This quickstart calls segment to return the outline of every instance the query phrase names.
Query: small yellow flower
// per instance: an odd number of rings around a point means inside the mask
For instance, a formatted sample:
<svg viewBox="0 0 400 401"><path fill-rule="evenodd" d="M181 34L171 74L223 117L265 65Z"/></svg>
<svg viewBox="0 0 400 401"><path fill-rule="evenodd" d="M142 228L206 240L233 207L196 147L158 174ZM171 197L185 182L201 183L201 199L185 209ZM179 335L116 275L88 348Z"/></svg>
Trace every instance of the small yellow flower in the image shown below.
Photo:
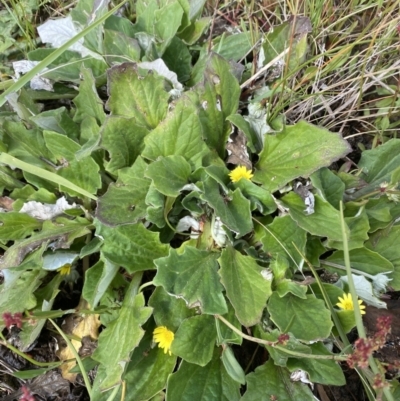
<svg viewBox="0 0 400 401"><path fill-rule="evenodd" d="M165 326L158 326L153 332L153 338L154 342L158 343L158 347L164 349L164 353L170 352L169 353L169 355L171 355L171 351L170 350L172 343L174 339L174 333L166 328Z"/></svg>
<svg viewBox="0 0 400 401"><path fill-rule="evenodd" d="M339 301L336 305L340 308L344 310L354 310L354 306L352 298L350 293L347 294L345 293L344 292L343 297L338 297ZM362 300L358 300L358 302L361 314L365 314L366 312L362 309L366 309L365 305L362 304Z"/></svg>
<svg viewBox="0 0 400 401"><path fill-rule="evenodd" d="M60 274L61 275L69 275L71 273L72 265L68 263L64 265L57 270Z"/></svg>
<svg viewBox="0 0 400 401"><path fill-rule="evenodd" d="M245 166L239 166L232 170L229 175L232 182L237 182L241 179L244 178L248 180L250 180L253 176L251 170L247 170Z"/></svg>

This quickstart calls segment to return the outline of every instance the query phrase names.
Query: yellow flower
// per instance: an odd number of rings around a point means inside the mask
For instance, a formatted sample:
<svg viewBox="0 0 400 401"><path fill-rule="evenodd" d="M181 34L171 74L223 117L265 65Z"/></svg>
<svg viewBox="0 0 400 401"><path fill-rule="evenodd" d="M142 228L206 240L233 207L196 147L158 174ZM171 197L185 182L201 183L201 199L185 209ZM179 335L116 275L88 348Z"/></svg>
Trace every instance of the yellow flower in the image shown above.
<svg viewBox="0 0 400 401"><path fill-rule="evenodd" d="M347 294L345 293L344 292L343 297L338 297L339 301L336 305L340 308L344 310L354 310L354 306L352 298L350 293ZM358 302L361 314L365 314L366 312L362 309L366 309L365 305L362 304L362 300L358 300Z"/></svg>
<svg viewBox="0 0 400 401"><path fill-rule="evenodd" d="M69 275L71 272L71 268L72 268L71 264L68 263L62 266L62 267L58 269L58 271L60 274L61 275Z"/></svg>
<svg viewBox="0 0 400 401"><path fill-rule="evenodd" d="M165 326L158 326L153 332L153 338L154 342L158 343L158 347L164 349L164 353L170 352L169 353L169 355L171 355L171 351L170 350L172 343L174 339L174 333L166 328Z"/></svg>
<svg viewBox="0 0 400 401"><path fill-rule="evenodd" d="M241 179L244 178L248 180L250 180L253 176L251 170L247 170L245 166L238 166L232 171L231 171L229 175L232 182L237 182Z"/></svg>

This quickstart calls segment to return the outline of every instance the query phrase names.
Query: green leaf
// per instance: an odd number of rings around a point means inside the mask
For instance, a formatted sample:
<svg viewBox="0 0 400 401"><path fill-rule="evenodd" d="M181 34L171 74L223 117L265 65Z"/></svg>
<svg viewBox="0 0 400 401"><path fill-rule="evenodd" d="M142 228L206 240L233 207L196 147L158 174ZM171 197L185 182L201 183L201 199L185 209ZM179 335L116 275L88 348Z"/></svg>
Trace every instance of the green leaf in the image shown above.
<svg viewBox="0 0 400 401"><path fill-rule="evenodd" d="M348 143L337 134L332 133L322 128L310 124L303 121L301 121L292 126L286 126L283 131L275 136L268 136L265 141L263 150L262 150L253 181L263 184L269 191L273 192L281 188L292 180L301 176L306 177L322 167L329 166L335 161L346 155L351 149Z"/></svg>
<svg viewBox="0 0 400 401"><path fill-rule="evenodd" d="M350 331L356 327L356 323L354 311L352 310L335 310L335 312L339 319L344 333L348 334Z"/></svg>
<svg viewBox="0 0 400 401"><path fill-rule="evenodd" d="M25 202L30 201L35 201L43 203L55 204L57 200L56 194L48 191L44 188L41 188L36 191L31 185L26 185L22 188L17 188L12 192L10 196L11 198L21 200ZM14 211L16 209L13 204Z"/></svg>
<svg viewBox="0 0 400 401"><path fill-rule="evenodd" d="M367 248L363 247L362 248L354 249L349 252L350 262L352 268L371 275L375 275L381 273L394 271L394 265L379 253ZM346 275L345 265L344 252L340 250L335 252L326 259L328 261L342 266L344 269L335 269L333 266L333 270L341 275ZM332 270L332 266L326 266L327 269Z"/></svg>
<svg viewBox="0 0 400 401"><path fill-rule="evenodd" d="M53 277L53 279L44 286L42 284L40 289L35 291L36 303L36 308L29 311L34 314L41 312L51 311L56 297L59 292L58 288L64 278L59 273ZM23 329L19 334L20 344L20 349L25 350L30 349L40 334L47 321L46 319L35 319L32 323L26 324ZM22 302L19 298L18 302L21 306Z"/></svg>
<svg viewBox="0 0 400 401"><path fill-rule="evenodd" d="M239 383L244 385L246 382L245 375L244 371L236 359L232 350L229 346L225 346L222 352L221 359L227 372L232 379Z"/></svg>
<svg viewBox="0 0 400 401"><path fill-rule="evenodd" d="M195 314L195 309L189 309L184 300L168 294L161 286L155 289L150 298L148 304L154 309L153 316L157 326L165 326L170 330L175 332L183 321Z"/></svg>
<svg viewBox="0 0 400 401"><path fill-rule="evenodd" d="M146 220L156 225L160 228L163 228L166 224L165 214L164 212L166 205L166 200L165 196L160 193L160 192L155 189L153 182L149 188L148 192L145 198L145 202L148 206L146 210Z"/></svg>
<svg viewBox="0 0 400 401"><path fill-rule="evenodd" d="M44 138L47 146L57 160L59 160L62 164L57 170L57 174L90 193L94 195L101 186L101 182L99 172L99 166L90 156L77 161L75 155L82 147L71 139L63 135L49 131L44 131ZM66 192L73 196L77 193L66 187L62 187Z"/></svg>
<svg viewBox="0 0 400 401"><path fill-rule="evenodd" d="M178 155L182 156L196 166L200 166L203 156L208 153L208 149L203 140L202 135L202 129L197 109L186 95L182 95L177 102L174 110L170 112L165 120L145 138L145 148L142 154L143 157L154 161L160 156L165 156Z"/></svg>
<svg viewBox="0 0 400 401"><path fill-rule="evenodd" d="M286 294L290 293L300 298L305 299L308 297L306 296L307 290L307 286L299 284L291 280L287 279L282 279L282 280L276 283L276 291L280 297L284 297Z"/></svg>
<svg viewBox="0 0 400 401"><path fill-rule="evenodd" d="M374 232L380 229L384 228L388 226L392 219L391 211L394 207L394 203L385 197L381 197L377 199L369 199L365 206L367 214L369 218L370 232Z"/></svg>
<svg viewBox="0 0 400 401"><path fill-rule="evenodd" d="M159 234L148 230L140 223L110 228L101 224L95 220L96 231L96 235L104 238L104 243L101 250L103 255L109 260L117 265L123 266L129 273L145 270L154 269L154 260L166 255L168 251L168 246L159 242Z"/></svg>
<svg viewBox="0 0 400 401"><path fill-rule="evenodd" d="M104 225L113 226L123 224L129 224L136 223L146 215L147 203L146 205L145 198L151 183L149 179L143 178L147 165L141 157L138 157L132 167L124 169L119 171L119 177L117 182L110 184L106 193L98 199L98 203L96 211L96 216Z"/></svg>
<svg viewBox="0 0 400 401"><path fill-rule="evenodd" d="M349 250L362 247L365 241L369 238L368 233L370 227L369 224L368 216L364 207L356 204L351 205L351 203L349 202L345 204L345 219L344 217L345 222L349 228L350 232L348 236L348 246ZM342 240L338 241L332 240L328 240L328 247L339 249L343 249L343 244Z"/></svg>
<svg viewBox="0 0 400 401"><path fill-rule="evenodd" d="M393 172L400 167L400 139L392 139L373 149L362 152L361 158L358 164L359 169L362 169L361 178L369 184L364 187L352 195L352 199L357 199L367 194L372 191L377 189L382 182L390 182Z"/></svg>
<svg viewBox="0 0 400 401"><path fill-rule="evenodd" d="M131 285L131 289L127 293L121 308L118 318L110 323L100 334L98 343L98 347L92 355L93 359L103 364L106 368L107 375L101 385L101 389L106 389L118 384L121 379L122 374L127 363L131 352L139 343L143 336L144 332L141 327L148 319L151 315L152 309L144 306L145 304L143 293L135 295L136 288Z"/></svg>
<svg viewBox="0 0 400 401"><path fill-rule="evenodd" d="M47 273L43 270L36 268L34 264L28 262L23 265L26 270L12 273L12 279L8 277L8 272L5 273L5 283L0 286L0 312L1 316L5 312L9 312L13 313L33 309L37 303L35 295L34 297L34 292L41 284L44 277Z"/></svg>
<svg viewBox="0 0 400 401"><path fill-rule="evenodd" d="M192 67L191 66L192 57L187 47L178 37L174 37L162 56L162 58L169 69L177 74L178 81L182 83L187 81L190 77Z"/></svg>
<svg viewBox="0 0 400 401"><path fill-rule="evenodd" d="M39 128L46 130L54 131L67 136L73 138L78 136L79 128L77 124L70 117L69 113L65 107L61 107L59 108L45 111L39 114L30 117L30 120L34 122Z"/></svg>
<svg viewBox="0 0 400 401"><path fill-rule="evenodd" d="M104 25L104 29L107 30L111 30L124 33L125 35L130 37L134 37L136 30L133 23L128 19L127 18L119 17L116 15L112 15L105 21Z"/></svg>
<svg viewBox="0 0 400 401"><path fill-rule="evenodd" d="M155 40L158 56L161 57L180 27L184 11L179 2L161 3L156 2L156 0L152 0L148 2L139 1L137 5L137 24L139 29L155 37L158 40Z"/></svg>
<svg viewBox="0 0 400 401"><path fill-rule="evenodd" d="M153 184L158 191L167 196L173 197L177 197L182 189L188 182L189 177L191 173L191 166L185 159L185 158L180 155L161 157L149 165L145 173L145 176L153 180Z"/></svg>
<svg viewBox="0 0 400 401"><path fill-rule="evenodd" d="M289 208L290 215L297 224L303 229L307 231L311 234L323 237L327 237L331 240L342 241L342 235L340 221L339 211L327 202L317 195L315 195L315 213L308 215L305 212L305 205L301 197L293 192L291 192L282 198L282 201L285 207Z"/></svg>
<svg viewBox="0 0 400 401"><path fill-rule="evenodd" d="M108 10L108 5L105 3L97 3L93 0L80 0L77 4L71 11L71 16L75 22L79 25L84 27L90 25L94 21L100 18L105 15ZM103 31L102 26L97 26L91 30L85 35L83 44L90 49L97 53L101 54L102 50L103 38Z"/></svg>
<svg viewBox="0 0 400 401"><path fill-rule="evenodd" d="M123 63L123 64L115 66L108 70L108 91L110 95L107 106L113 115L117 115L129 118L136 118L136 125L142 125L149 129L153 129L165 118L168 106L169 95L164 88L164 78L153 72L147 71L142 74L139 74L137 65L133 63Z"/></svg>
<svg viewBox="0 0 400 401"><path fill-rule="evenodd" d="M311 391L308 386L300 382L295 382L291 381L290 376L287 369L275 366L273 360L271 359L263 365L259 367L253 372L246 376L247 384L247 391L241 399L241 401L271 401L272 399L288 401L314 401L315 399Z"/></svg>
<svg viewBox="0 0 400 401"><path fill-rule="evenodd" d="M253 212L256 208L261 214L269 214L274 212L277 207L274 199L270 192L248 180L243 179L234 184L234 186L240 189L242 193L246 198L250 200L251 204L251 209Z"/></svg>
<svg viewBox="0 0 400 401"><path fill-rule="evenodd" d="M243 116L239 114L233 114L228 116L227 120L229 121L241 131L243 132L248 142L247 145L253 153L258 153L262 150L263 146L261 139L253 129L249 122L245 120Z"/></svg>
<svg viewBox="0 0 400 401"><path fill-rule="evenodd" d="M323 301L316 298L309 294L306 299L301 299L291 294L289 294L282 298L277 293L273 293L268 302L268 310L274 322L282 332L291 332L297 339L305 341L313 341L326 338L329 336L332 326L330 312L325 306Z"/></svg>
<svg viewBox="0 0 400 401"><path fill-rule="evenodd" d="M223 58L215 54L211 53L207 60L203 81L194 88L197 95L197 107L203 130L203 136L208 147L215 150L222 159L225 157L225 149L229 134L231 133L231 123L225 119L230 115L237 112L239 103L240 89L238 81L232 73L230 64Z"/></svg>
<svg viewBox="0 0 400 401"><path fill-rule="evenodd" d="M38 180L40 184L41 183L48 184L47 180L48 181L62 185L70 189L75 192L94 200L98 199L94 195L74 184L68 180L44 169L22 161L4 152L0 154L0 162L23 170L27 181L35 181L35 186ZM28 170L31 173L27 173Z"/></svg>
<svg viewBox="0 0 400 401"><path fill-rule="evenodd" d="M346 384L346 380L341 367L338 363L332 360L328 360L307 358L289 358L287 365L288 369L292 372L300 369L308 373L310 382L326 385L342 386ZM318 342L318 343L309 345L314 355L332 355L324 346L322 343Z"/></svg>
<svg viewBox="0 0 400 401"><path fill-rule="evenodd" d="M95 237L90 240L90 242L83 246L80 251L79 257L82 259L86 256L92 255L93 254L99 252L102 245L102 241L99 237Z"/></svg>
<svg viewBox="0 0 400 401"><path fill-rule="evenodd" d="M95 118L90 116L86 116L83 120L81 124L80 131L80 142L83 143L82 147L76 154L76 159L79 160L91 155L94 152L99 149L100 139L101 141L100 132L100 128L97 123Z"/></svg>
<svg viewBox="0 0 400 401"><path fill-rule="evenodd" d="M191 45L198 41L209 25L211 20L211 17L204 17L197 20L195 21L189 26L181 32L180 32L178 36L186 43L189 45Z"/></svg>
<svg viewBox="0 0 400 401"><path fill-rule="evenodd" d="M303 259L295 247L304 255L305 254L305 250L307 238L307 234L305 230L300 227L290 216L281 216L274 219L272 224L266 226L269 230L265 230L265 234L261 240L264 250L273 256L281 255L287 259L292 267L296 268L302 265Z"/></svg>
<svg viewBox="0 0 400 401"><path fill-rule="evenodd" d="M253 225L251 217L250 202L244 197L239 189L237 189L231 193L226 197L220 193L219 185L213 178L209 177L204 182L204 194L201 195L201 199L205 201L214 209L215 213L228 228L234 232L240 237L248 233L253 229Z"/></svg>
<svg viewBox="0 0 400 401"><path fill-rule="evenodd" d="M220 358L220 352L218 348L215 348L212 360L207 365L203 367L183 361L178 371L169 377L167 385L167 399L170 401L216 401L239 401L240 397L239 389L240 384L234 381L227 373Z"/></svg>
<svg viewBox="0 0 400 401"><path fill-rule="evenodd" d="M225 288L229 299L235 309L236 315L241 324L247 327L252 326L260 321L267 300L272 293L271 286L272 280L266 280L262 274L262 269L253 258L243 255L231 247L223 250L221 256L218 260L221 266L219 273L221 277L221 281Z"/></svg>
<svg viewBox="0 0 400 401"><path fill-rule="evenodd" d="M218 267L217 259L219 254L201 250L188 246L184 248L184 253L180 254L174 249L170 249L169 256L154 261L157 267L157 273L153 281L155 285L162 285L167 292L176 296L182 297L186 302L189 307L199 306L203 313L212 314L223 314L227 312L227 306L224 298L222 292L223 287L219 282L217 271Z"/></svg>
<svg viewBox="0 0 400 401"><path fill-rule="evenodd" d="M102 125L106 117L103 108L103 103L99 96L97 92L94 78L91 70L86 68L82 67L81 72L81 77L82 81L79 87L79 94L75 97L74 102L76 106L76 112L74 116L74 121L80 123L88 116L95 118L99 126Z"/></svg>
<svg viewBox="0 0 400 401"><path fill-rule="evenodd" d="M55 161L51 153L47 148L41 131L36 129L32 130L27 130L22 123L19 123L5 120L2 126L6 134L4 141L8 147L7 151L10 155L20 159L26 162L45 169L49 167L49 164L45 163L43 160Z"/></svg>
<svg viewBox="0 0 400 401"><path fill-rule="evenodd" d="M22 261L32 250L37 248L43 244L56 243L61 248L68 248L73 240L79 237L86 235L91 232L87 227L91 224L85 219L76 218L76 220L58 219L58 223L55 224L49 221L44 222L42 230L23 240L16 241L12 246L8 248L0 262L0 269L9 269L7 268L18 266Z"/></svg>
<svg viewBox="0 0 400 401"><path fill-rule="evenodd" d="M82 291L82 295L84 299L88 302L91 308L95 308L98 304L100 300L105 293L119 270L119 266L112 263L106 259L99 261L93 266L85 272L85 276L84 285Z"/></svg>
<svg viewBox="0 0 400 401"><path fill-rule="evenodd" d="M217 346L220 346L222 344L233 344L242 345L243 339L241 336L219 320L217 319L215 322L217 329L218 336L217 341ZM228 301L228 313L222 316L231 323L235 327L239 330L241 330L241 324L237 318L236 313L231 303Z"/></svg>
<svg viewBox="0 0 400 401"><path fill-rule="evenodd" d="M323 199L327 201L334 207L339 210L339 203L343 198L345 187L345 185L341 179L335 174L327 168L323 167L311 175L310 177L313 187L317 189L319 194Z"/></svg>
<svg viewBox="0 0 400 401"><path fill-rule="evenodd" d="M394 267L394 273L390 276L394 279L390 282L390 286L396 290L400 290L400 248L398 243L398 239L400 234L400 226L394 226L384 230L378 231L371 236L369 240L364 244L367 248L379 254L388 260L392 263Z"/></svg>
<svg viewBox="0 0 400 401"><path fill-rule="evenodd" d="M125 401L146 401L151 399L164 388L168 377L173 372L176 362L176 357L170 355L158 347L151 349L152 335L146 332L146 335L135 350L132 356L123 378L126 382L127 386Z"/></svg>
<svg viewBox="0 0 400 401"><path fill-rule="evenodd" d="M130 167L135 161L140 154L144 147L144 138L150 131L145 127L136 123L136 119L117 116L109 116L102 128L101 135L101 142L100 146L109 152L111 160L106 163L106 170L113 174L117 174L118 170L124 167Z"/></svg>
<svg viewBox="0 0 400 401"><path fill-rule="evenodd" d="M215 324L215 317L208 315L201 315L188 318L183 321L175 335L171 348L171 352L175 355L179 356L187 362L203 366L207 365L212 358L214 348L217 335Z"/></svg>
<svg viewBox="0 0 400 401"><path fill-rule="evenodd" d="M212 50L227 60L232 60L238 62L248 54L251 50L253 46L252 42L257 42L257 37L253 38L254 32L242 32L237 34L233 34L228 36L225 33L219 37L213 40L213 46Z"/></svg>
<svg viewBox="0 0 400 401"><path fill-rule="evenodd" d="M0 213L0 240L4 241L8 241L22 239L32 234L34 230L39 229L42 225L42 223L26 214L17 212L10 212L6 213L2 212L4 213Z"/></svg>
<svg viewBox="0 0 400 401"><path fill-rule="evenodd" d="M72 51L66 51L61 57L54 62L50 64L50 68L47 72L41 73L41 76L56 81L64 81L79 84L82 68L90 69L98 84L105 84L105 74L108 66L104 60L87 57L83 58L79 53ZM49 57L55 50L50 48L46 49L42 48L33 51L28 54L28 59L35 61L41 61L45 58Z"/></svg>
<svg viewBox="0 0 400 401"><path fill-rule="evenodd" d="M24 183L23 183L16 178L17 174L17 171L13 171L7 166L0 166L0 186L7 189L11 191L17 189L23 188L24 187Z"/></svg>
<svg viewBox="0 0 400 401"><path fill-rule="evenodd" d="M324 254L326 251L326 249L322 243L320 238L309 235L307 240L306 247L306 257L309 262L313 265L317 267L321 266L320 265L320 259L319 261L320 256Z"/></svg>
<svg viewBox="0 0 400 401"><path fill-rule="evenodd" d="M34 292L40 285L43 277L48 273L41 269L43 261L42 256L47 244L40 244L36 250L26 257L22 263L14 264L10 266L3 260L10 256L10 247L1 261L1 266L3 278L3 282L0 286L0 314L7 312L20 312L26 309L33 309L37 303ZM0 330L4 329L4 323L2 319L0 322ZM10 270L9 267L15 267Z"/></svg>
<svg viewBox="0 0 400 401"><path fill-rule="evenodd" d="M140 47L138 41L135 39L126 35L125 33L114 30L104 29L104 53L108 64L119 63L128 61L135 62L140 62Z"/></svg>

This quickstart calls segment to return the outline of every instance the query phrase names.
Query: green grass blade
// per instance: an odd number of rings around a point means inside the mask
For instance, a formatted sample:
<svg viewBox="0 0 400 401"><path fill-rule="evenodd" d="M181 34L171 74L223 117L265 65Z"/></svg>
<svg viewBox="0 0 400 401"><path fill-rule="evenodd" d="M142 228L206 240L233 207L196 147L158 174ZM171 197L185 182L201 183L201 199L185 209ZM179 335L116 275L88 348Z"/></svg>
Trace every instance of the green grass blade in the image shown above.
<svg viewBox="0 0 400 401"><path fill-rule="evenodd" d="M20 160L4 152L0 154L0 162L20 169L34 175L47 180L63 186L93 200L97 200L97 197L85 190L74 184L68 180L54 173L48 171L39 167L35 166Z"/></svg>
<svg viewBox="0 0 400 401"><path fill-rule="evenodd" d="M6 96L10 94L19 90L35 76L55 60L71 46L90 32L95 28L101 24L108 18L113 14L124 4L129 0L123 0L121 3L112 9L103 16L84 29L72 38L59 48L54 50L51 54L44 59L31 70L19 79L0 96L0 108L6 101Z"/></svg>

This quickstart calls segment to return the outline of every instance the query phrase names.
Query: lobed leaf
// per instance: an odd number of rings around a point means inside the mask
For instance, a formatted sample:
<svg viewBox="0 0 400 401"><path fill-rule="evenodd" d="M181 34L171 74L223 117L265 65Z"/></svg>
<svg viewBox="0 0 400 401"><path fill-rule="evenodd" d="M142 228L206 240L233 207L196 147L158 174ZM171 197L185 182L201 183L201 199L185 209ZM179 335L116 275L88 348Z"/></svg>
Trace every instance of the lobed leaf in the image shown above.
<svg viewBox="0 0 400 401"><path fill-rule="evenodd" d="M220 352L218 348L215 348L211 361L204 367L184 361L181 364L178 371L170 376L167 383L167 399L170 401L191 401L195 399L197 401L213 401L217 399L220 401L239 401L240 397L239 389L240 385L231 378L226 371L220 358Z"/></svg>
<svg viewBox="0 0 400 401"><path fill-rule="evenodd" d="M271 318L282 332L291 332L297 339L305 341L313 341L326 338L328 337L332 328L331 316L329 310L325 308L324 302L309 294L305 300L289 294L281 298L275 291L269 299L268 308Z"/></svg>
<svg viewBox="0 0 400 401"><path fill-rule="evenodd" d="M272 281L264 278L261 272L263 270L253 258L241 254L232 247L228 247L222 251L221 256L218 260L221 266L219 273L221 277L221 281L225 288L229 299L235 309L236 315L241 324L247 327L255 325L259 322L267 300L272 293L271 285Z"/></svg>
<svg viewBox="0 0 400 401"><path fill-rule="evenodd" d="M321 168L328 166L351 151L349 144L338 135L303 121L301 121L292 126L286 126L283 131L275 136L270 135L266 137L263 150L261 152L259 161L256 166L254 181L261 184L270 191L273 192L281 188L293 179L300 177L306 177Z"/></svg>
<svg viewBox="0 0 400 401"><path fill-rule="evenodd" d="M293 401L314 401L315 399L311 391L308 386L300 382L295 382L291 381L289 373L286 369L274 365L273 360L271 359L263 365L259 367L252 373L246 376L247 386L247 391L241 399L241 401L269 401L274 398L278 400Z"/></svg>
<svg viewBox="0 0 400 401"><path fill-rule="evenodd" d="M175 337L171 347L171 352L180 357L187 362L203 366L207 365L211 361L217 335L215 324L213 316L207 315L200 315L187 318L181 324L178 330L175 334Z"/></svg>
<svg viewBox="0 0 400 401"><path fill-rule="evenodd" d="M108 81L108 88L109 98L107 104L107 108L111 111L112 115L122 116L128 118L135 118L136 124L151 129L155 128L165 117L167 112L169 95L164 88L164 78L157 75L150 71L146 71L143 75L139 73L137 64L133 63L124 63L110 68L107 73Z"/></svg>
<svg viewBox="0 0 400 401"><path fill-rule="evenodd" d="M155 233L148 230L140 223L120 226L112 228L102 225L99 221L95 221L96 231L96 235L104 239L103 245L101 249L102 254L110 261L116 264L124 267L127 271L131 273L155 268L154 261L168 253L168 246L160 242L158 233Z"/></svg>
<svg viewBox="0 0 400 401"><path fill-rule="evenodd" d="M161 285L169 293L183 298L189 307L199 307L203 313L212 314L223 314L227 312L227 306L222 293L222 287L219 281L217 272L218 266L217 259L219 254L197 249L190 246L186 246L182 254L171 248L168 256L154 261L157 267L157 273L153 281L155 285Z"/></svg>

